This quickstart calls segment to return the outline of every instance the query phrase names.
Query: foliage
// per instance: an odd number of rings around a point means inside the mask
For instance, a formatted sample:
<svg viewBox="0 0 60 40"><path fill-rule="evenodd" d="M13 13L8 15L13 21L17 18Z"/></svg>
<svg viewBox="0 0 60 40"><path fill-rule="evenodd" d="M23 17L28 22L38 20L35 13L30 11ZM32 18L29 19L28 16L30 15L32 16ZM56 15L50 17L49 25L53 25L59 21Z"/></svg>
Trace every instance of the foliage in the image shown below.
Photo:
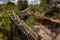
<svg viewBox="0 0 60 40"><path fill-rule="evenodd" d="M18 34L19 35L15 34L15 31L16 29L15 28L17 28L16 24L13 23L13 21L10 18L8 14L6 11L10 11L13 10L20 18L23 18L22 15L19 9L18 9L18 6L13 3L9 2L7 4L3 4L3 5L2 4L0 8L3 9L3 15L2 15L2 25L0 26L0 32L2 32L0 33L2 37L0 37L1 38L0 40L25 40L25 38L24 35ZM17 32L18 33L18 31ZM1 33L3 33L1 34ZM11 35L9 36L9 35ZM18 30L18 29L17 29ZM20 31L20 30L19 30ZM3 34L3 35L2 35ZM12 36L13 35L13 36Z"/></svg>
<svg viewBox="0 0 60 40"><path fill-rule="evenodd" d="M11 23L10 19L8 15L4 13L3 16L2 22L3 28L4 28L9 31L10 31L10 23Z"/></svg>
<svg viewBox="0 0 60 40"><path fill-rule="evenodd" d="M18 9L19 10L14 10L15 13L22 19L23 19L23 16L20 10Z"/></svg>
<svg viewBox="0 0 60 40"><path fill-rule="evenodd" d="M9 39L9 40L26 40L25 35L24 34L22 34L22 32L17 28L17 25L10 18L8 14L6 11L10 11L13 10L21 19L23 19L23 16L21 12L23 10L26 9L28 6L27 0L24 1L18 1L18 5L16 5L13 3L9 1L7 4L0 5L0 8L3 11L3 15L2 15L2 25L0 26L0 40L2 36L2 40L4 40L5 37L5 40ZM29 6L31 8L28 10L30 14L31 13L31 15L30 18L26 20L26 22L28 26L33 27L35 25L34 22L35 22L35 19L34 16L33 16L35 13L39 15L40 13L42 13L42 12L48 12L49 13L48 16L49 16L55 19L60 19L60 14L55 11L58 11L60 9L55 6L51 7L53 3L50 3L50 1L47 0L47 1L45 0L45 2L42 2L41 4L38 5L31 5ZM53 12L54 14L53 16L50 12ZM12 35L14 35L12 36ZM9 38L9 37L11 37ZM38 13L39 13L39 14ZM51 15L51 16L50 15ZM10 36L9 36L10 35Z"/></svg>
<svg viewBox="0 0 60 40"><path fill-rule="evenodd" d="M29 27L34 27L34 21L35 21L33 16L29 16L31 17L27 20L26 21L27 25L31 26Z"/></svg>
<svg viewBox="0 0 60 40"><path fill-rule="evenodd" d="M6 38L6 40L20 40L25 40L25 39L24 35L20 35L20 32L19 34L20 30L19 29L19 33L18 30L17 25L14 23L13 22L10 18L6 11L3 11L2 20L2 25L0 27L0 32L4 35L1 35L3 40L5 40L4 38ZM16 34L17 31L18 34ZM9 37L9 35L10 35L10 36ZM13 35L13 36L12 37L12 35ZM1 37L0 36L0 38L1 38Z"/></svg>
<svg viewBox="0 0 60 40"><path fill-rule="evenodd" d="M51 18L60 20L60 14L56 14L53 16L51 16Z"/></svg>
<svg viewBox="0 0 60 40"><path fill-rule="evenodd" d="M18 0L18 5L20 10L23 10L27 8L28 7L28 3L27 0L22 1L24 0L20 0L19 2Z"/></svg>
<svg viewBox="0 0 60 40"><path fill-rule="evenodd" d="M59 2L55 2L50 0L41 0L42 2L40 3L40 7L42 7L40 8L42 10L42 12L45 12L45 15L46 17L54 18L54 19L59 19L60 18L60 15L59 16L60 13L59 10L60 10L60 8L57 7L58 4L59 4ZM42 9L41 8L42 8Z"/></svg>

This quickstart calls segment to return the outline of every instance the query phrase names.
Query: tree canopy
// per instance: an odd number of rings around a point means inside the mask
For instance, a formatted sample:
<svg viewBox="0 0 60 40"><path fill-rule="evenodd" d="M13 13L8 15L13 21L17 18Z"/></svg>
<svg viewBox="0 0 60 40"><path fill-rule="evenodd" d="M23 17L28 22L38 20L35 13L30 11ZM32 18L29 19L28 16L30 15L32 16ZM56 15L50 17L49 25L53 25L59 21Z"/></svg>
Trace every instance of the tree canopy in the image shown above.
<svg viewBox="0 0 60 40"><path fill-rule="evenodd" d="M22 10L26 9L28 7L28 3L27 0L19 0L18 3L19 9Z"/></svg>

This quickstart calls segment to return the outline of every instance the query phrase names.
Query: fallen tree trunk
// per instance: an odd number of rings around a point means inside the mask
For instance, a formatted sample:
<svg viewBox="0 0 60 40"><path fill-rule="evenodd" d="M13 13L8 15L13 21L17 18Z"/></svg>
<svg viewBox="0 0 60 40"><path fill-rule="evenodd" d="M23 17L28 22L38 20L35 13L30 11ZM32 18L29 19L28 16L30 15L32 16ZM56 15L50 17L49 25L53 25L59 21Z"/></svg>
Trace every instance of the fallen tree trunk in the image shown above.
<svg viewBox="0 0 60 40"><path fill-rule="evenodd" d="M52 18L50 18L43 16L35 16L36 19L40 19L45 20L45 19L53 22L56 23L60 24L60 20L56 20Z"/></svg>
<svg viewBox="0 0 60 40"><path fill-rule="evenodd" d="M13 21L14 22L15 22L20 30L27 36L28 40L38 40L39 39L39 35L32 30L32 28L30 28L30 27L26 25L26 23L22 20L13 12L8 12L8 14Z"/></svg>

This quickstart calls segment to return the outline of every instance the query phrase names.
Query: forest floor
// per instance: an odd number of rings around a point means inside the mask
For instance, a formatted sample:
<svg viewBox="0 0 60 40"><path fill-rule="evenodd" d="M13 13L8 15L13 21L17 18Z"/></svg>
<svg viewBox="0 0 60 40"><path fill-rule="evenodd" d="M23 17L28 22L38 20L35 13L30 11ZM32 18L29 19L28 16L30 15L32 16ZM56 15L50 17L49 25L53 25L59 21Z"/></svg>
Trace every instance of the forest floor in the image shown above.
<svg viewBox="0 0 60 40"><path fill-rule="evenodd" d="M51 30L45 28L45 26L39 25L40 26L36 25L34 27L34 31L40 35L41 35L42 39L40 40L51 40L56 39L54 40L60 40L60 34L56 36L56 35L53 35L56 33L53 32L52 34ZM55 36L55 38L53 37Z"/></svg>

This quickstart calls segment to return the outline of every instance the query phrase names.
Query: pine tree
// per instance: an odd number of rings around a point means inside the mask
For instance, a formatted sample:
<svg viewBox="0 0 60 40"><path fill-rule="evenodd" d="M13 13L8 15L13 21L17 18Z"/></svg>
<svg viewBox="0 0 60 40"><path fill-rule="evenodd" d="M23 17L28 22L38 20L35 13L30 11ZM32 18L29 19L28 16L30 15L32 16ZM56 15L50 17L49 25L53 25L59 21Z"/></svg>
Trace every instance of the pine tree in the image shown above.
<svg viewBox="0 0 60 40"><path fill-rule="evenodd" d="M22 10L26 9L28 7L28 3L27 0L21 1L23 0L19 0L18 3L19 9Z"/></svg>

